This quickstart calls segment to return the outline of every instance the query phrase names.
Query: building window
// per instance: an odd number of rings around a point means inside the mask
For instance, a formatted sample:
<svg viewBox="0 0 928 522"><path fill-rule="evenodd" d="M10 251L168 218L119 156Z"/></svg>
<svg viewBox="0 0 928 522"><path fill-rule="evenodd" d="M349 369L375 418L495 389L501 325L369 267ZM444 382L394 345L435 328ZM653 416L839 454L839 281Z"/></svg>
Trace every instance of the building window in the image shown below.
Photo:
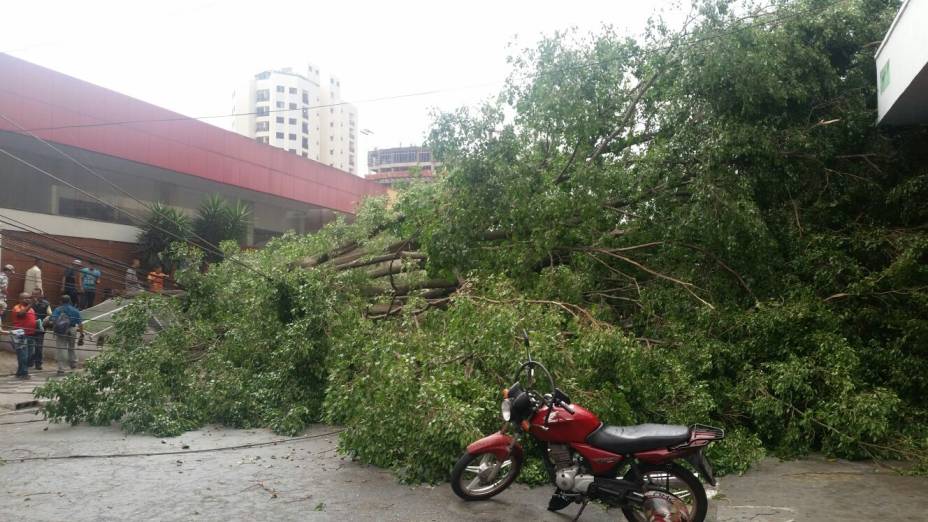
<svg viewBox="0 0 928 522"><path fill-rule="evenodd" d="M302 101L304 104L308 104L309 102L309 96L308 92L304 90L303 92L302 90Z"/></svg>
<svg viewBox="0 0 928 522"><path fill-rule="evenodd" d="M269 90L267 89L261 89L256 91L256 100L260 102L261 101L268 101L269 99Z"/></svg>
<svg viewBox="0 0 928 522"><path fill-rule="evenodd" d="M284 93L285 91L285 87L283 86L278 85L277 87L276 85L276 92Z"/></svg>
<svg viewBox="0 0 928 522"><path fill-rule="evenodd" d="M304 151L302 154L302 156L308 158L308 152Z"/></svg>
<svg viewBox="0 0 928 522"><path fill-rule="evenodd" d="M295 103L289 103L289 109L293 110L297 109L297 104Z"/></svg>
<svg viewBox="0 0 928 522"><path fill-rule="evenodd" d="M295 149L289 149L289 152L296 154L297 152L297 150Z"/></svg>
<svg viewBox="0 0 928 522"><path fill-rule="evenodd" d="M334 122L330 122L330 128L334 128Z"/></svg>
<svg viewBox="0 0 928 522"><path fill-rule="evenodd" d="M263 107L257 107L256 110L256 116L267 116L269 113L269 108L265 106Z"/></svg>
<svg viewBox="0 0 928 522"><path fill-rule="evenodd" d="M281 101L277 101L275 104L275 107L279 109L283 109L285 107L285 103Z"/></svg>
<svg viewBox="0 0 928 522"><path fill-rule="evenodd" d="M284 133L282 132L277 132L276 134L276 138L279 139L283 139L284 137Z"/></svg>
<svg viewBox="0 0 928 522"><path fill-rule="evenodd" d="M284 122L284 117L282 116L278 116L275 118L276 122L276 123L283 124Z"/></svg>
<svg viewBox="0 0 928 522"><path fill-rule="evenodd" d="M255 132L265 132L269 130L269 122L265 121L260 121L256 123Z"/></svg>
<svg viewBox="0 0 928 522"><path fill-rule="evenodd" d="M419 154L419 161L424 162L431 162L430 151L421 151Z"/></svg>
<svg viewBox="0 0 928 522"><path fill-rule="evenodd" d="M302 125L302 131L304 134L308 134L309 133L308 124L309 123L303 122Z"/></svg>
<svg viewBox="0 0 928 522"><path fill-rule="evenodd" d="M289 94L297 94L297 88L293 87L290 87L289 90Z"/></svg>
<svg viewBox="0 0 928 522"><path fill-rule="evenodd" d="M334 140L334 136L330 136L330 142L333 142Z"/></svg>
<svg viewBox="0 0 928 522"><path fill-rule="evenodd" d="M333 156L334 154L334 149L330 149L329 152L330 156Z"/></svg>
<svg viewBox="0 0 928 522"><path fill-rule="evenodd" d="M292 140L296 140L297 138L296 134L294 133L290 133L288 136L289 139Z"/></svg>
<svg viewBox="0 0 928 522"><path fill-rule="evenodd" d="M288 123L291 125L296 125L297 123L297 122L296 118L289 118Z"/></svg>
<svg viewBox="0 0 928 522"><path fill-rule="evenodd" d="M309 141L308 138L304 137L302 139L302 146L304 149L308 149L309 145Z"/></svg>
<svg viewBox="0 0 928 522"><path fill-rule="evenodd" d="M262 136L264 137L257 137L256 140L258 143L267 144L269 143L269 138L266 136Z"/></svg>

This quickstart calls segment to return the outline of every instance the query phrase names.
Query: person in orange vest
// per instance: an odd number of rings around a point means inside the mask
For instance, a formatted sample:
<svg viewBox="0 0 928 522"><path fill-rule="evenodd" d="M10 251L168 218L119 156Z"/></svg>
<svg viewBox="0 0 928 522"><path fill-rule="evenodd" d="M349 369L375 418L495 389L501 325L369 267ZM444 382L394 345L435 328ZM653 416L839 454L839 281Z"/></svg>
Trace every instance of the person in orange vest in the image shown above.
<svg viewBox="0 0 928 522"><path fill-rule="evenodd" d="M149 283L149 290L154 293L162 293L164 286L164 279L168 275L162 272L162 266L158 264L153 271L148 274L147 279Z"/></svg>

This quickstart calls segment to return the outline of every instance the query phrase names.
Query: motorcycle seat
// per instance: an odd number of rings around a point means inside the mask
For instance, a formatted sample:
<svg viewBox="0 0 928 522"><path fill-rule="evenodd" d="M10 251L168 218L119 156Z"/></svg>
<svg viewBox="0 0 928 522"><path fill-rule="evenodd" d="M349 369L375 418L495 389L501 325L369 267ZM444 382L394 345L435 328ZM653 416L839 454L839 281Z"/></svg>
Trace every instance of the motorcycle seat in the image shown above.
<svg viewBox="0 0 928 522"><path fill-rule="evenodd" d="M603 424L587 437L587 443L595 447L617 454L629 454L652 449L669 447L686 442L690 439L690 428L682 425L652 424L644 424L632 426L607 426Z"/></svg>

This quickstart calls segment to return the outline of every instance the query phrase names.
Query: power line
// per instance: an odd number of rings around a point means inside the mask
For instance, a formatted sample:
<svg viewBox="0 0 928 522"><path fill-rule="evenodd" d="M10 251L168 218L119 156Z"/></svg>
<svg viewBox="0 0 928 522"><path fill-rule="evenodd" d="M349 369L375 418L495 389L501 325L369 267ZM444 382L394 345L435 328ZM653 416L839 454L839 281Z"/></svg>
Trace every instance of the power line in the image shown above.
<svg viewBox="0 0 928 522"><path fill-rule="evenodd" d="M22 130L28 132L126 125L144 123L172 122L193 120L197 121L245 116L258 116L296 111L315 110L343 106L394 100L438 94L498 85L505 82L496 81L393 95L293 108L270 109L259 113L258 111L198 116L181 116L165 118L142 119L30 128ZM703 43L757 27L767 25L778 25L782 22L802 16L814 16L840 4L846 3L851 0L836 0L819 8L808 9L720 32L687 42L656 47L648 50L643 56L658 52L678 48L694 47ZM624 59L622 57L609 60L599 60L536 72L535 75L554 72L589 68L593 66L602 65ZM767 10L729 21L733 23L757 19L778 12L775 10ZM534 75L527 75L526 80Z"/></svg>
<svg viewBox="0 0 928 522"><path fill-rule="evenodd" d="M12 242L12 244L24 249L35 251L34 257L41 259L44 262L53 265L64 267L75 267L74 263L60 263L52 260L47 257L40 254L39 251L44 250L60 255L68 259L74 258L68 253L51 248L37 243L33 241L7 236L4 242ZM124 272L112 269L103 265L98 265L101 272L101 277L118 281L124 279ZM87 267L88 268L93 265L89 264L80 267Z"/></svg>
<svg viewBox="0 0 928 522"><path fill-rule="evenodd" d="M50 260L38 254L35 250L29 251L30 246L25 246L22 242L18 242L14 238L6 237L2 248L11 250L33 258L38 257L43 259L46 263L64 268L73 268L74 264L61 263ZM118 280L123 276L119 273L107 269L108 274L108 278ZM12 241L14 246L5 243Z"/></svg>
<svg viewBox="0 0 928 522"><path fill-rule="evenodd" d="M89 173L102 181L118 192L128 197L143 207L147 207L154 212L155 210L129 192L94 170L84 164L63 150L32 132L26 129L21 125L8 117L4 114L0 113L0 117L42 143L51 148ZM220 255L223 255L218 246L211 243L194 232L191 232L193 236L207 245ZM159 229L163 232L168 233L165 229ZM189 240L180 239L192 244ZM143 218L140 222L146 222ZM126 212L127 215L133 215ZM180 237L172 234L175 237Z"/></svg>
<svg viewBox="0 0 928 522"><path fill-rule="evenodd" d="M131 268L131 266L123 262L107 256L79 246L56 237L36 227L27 224L14 218L0 214L0 222L17 228L24 232L40 235L45 238L91 255L91 256L108 261L112 265L124 269ZM76 258L83 256L73 256ZM49 250L54 250L49 247Z"/></svg>
<svg viewBox="0 0 928 522"><path fill-rule="evenodd" d="M128 121L54 127L48 127L37 129L28 129L0 113L2 118L67 158L85 170L106 183L116 190L144 206L148 205L64 151L32 132L34 130L47 130L150 122L194 120L256 114L254 113L235 113L226 115L195 117L183 117ZM715 34L682 44L676 47L688 47L761 25L774 25L795 17L820 13L848 0L837 0L818 9L811 9L786 15L754 24ZM1 148L2 153L55 179L110 208L123 213L141 222L145 220L125 210L112 205L16 156ZM438 93L456 89L440 89L371 99L365 101L378 101ZM207 251L205 247L159 227L154 227L160 231L203 250ZM270 280L269 276L231 257L230 260ZM194 235L212 249L212 253L222 255L219 248L195 233ZM332 107L347 104L350 102L340 102L336 103L304 108L313 109ZM771 14L770 10L736 20L736 22ZM286 112L305 109L303 108L273 110L268 112ZM671 49L674 46L653 49L649 52ZM577 64L585 67L589 64ZM462 89L471 87L458 87Z"/></svg>
<svg viewBox="0 0 928 522"><path fill-rule="evenodd" d="M242 444L238 445L213 448L193 449L174 451L148 452L105 454L77 454L53 456L10 458L0 457L0 461L9 462L19 462L76 459L109 458L148 457L152 456L175 455L225 451L270 446L335 435L346 429L336 429L325 433L306 435L284 439L280 439L264 442Z"/></svg>
<svg viewBox="0 0 928 522"><path fill-rule="evenodd" d="M134 219L139 223L146 223L146 220L126 210L113 205L65 180L0 147L0 153L4 154L13 159L75 190L107 207L122 213ZM209 252L206 248L161 227L153 224L152 227L182 242L189 244L206 252ZM238 260L233 257L227 257L227 259L252 271L268 280L273 281L271 277ZM223 253L218 248L212 252L225 257Z"/></svg>
<svg viewBox="0 0 928 522"><path fill-rule="evenodd" d="M351 101L347 101L293 108L277 108L259 112L258 111L198 116L181 116L165 118L126 120L85 124L80 124L32 128L27 131L42 131L126 125L142 123L162 123L193 120L200 121L245 116L261 116L270 114L287 113L295 111L314 110L350 105L356 105L424 96L499 85L502 81L484 83L399 94Z"/></svg>

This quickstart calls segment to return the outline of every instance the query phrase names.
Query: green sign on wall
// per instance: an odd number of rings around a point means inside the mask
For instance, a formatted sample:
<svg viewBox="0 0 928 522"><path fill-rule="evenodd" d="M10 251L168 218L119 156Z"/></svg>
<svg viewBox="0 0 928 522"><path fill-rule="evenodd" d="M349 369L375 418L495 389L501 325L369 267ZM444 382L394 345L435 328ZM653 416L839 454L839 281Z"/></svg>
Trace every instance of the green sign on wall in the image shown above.
<svg viewBox="0 0 928 522"><path fill-rule="evenodd" d="M879 75L879 85L880 93L882 94L890 84L890 63L888 60L881 69Z"/></svg>

